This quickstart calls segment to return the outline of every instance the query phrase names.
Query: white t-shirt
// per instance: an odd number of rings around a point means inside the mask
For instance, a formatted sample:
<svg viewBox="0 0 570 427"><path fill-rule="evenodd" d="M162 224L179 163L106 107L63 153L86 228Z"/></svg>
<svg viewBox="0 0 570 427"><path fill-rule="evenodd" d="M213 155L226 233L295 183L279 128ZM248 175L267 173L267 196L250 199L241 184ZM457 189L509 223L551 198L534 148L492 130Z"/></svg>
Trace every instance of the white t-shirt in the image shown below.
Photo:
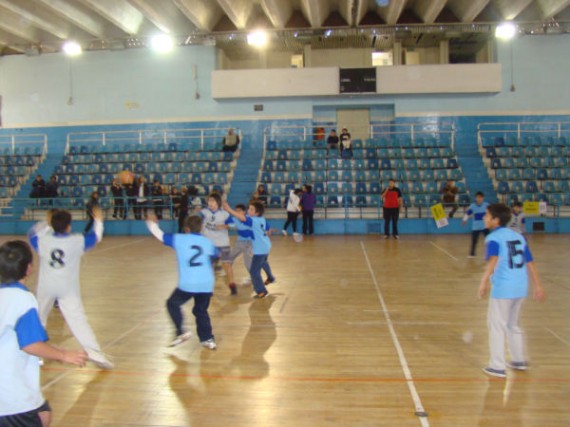
<svg viewBox="0 0 570 427"><path fill-rule="evenodd" d="M287 205L287 211L290 212L299 212L299 209L300 197L295 194L293 190L290 190L289 197Z"/></svg>
<svg viewBox="0 0 570 427"><path fill-rule="evenodd" d="M202 234L213 242L216 247L221 248L230 246L229 234L227 229L217 229L217 225L230 225L233 221L228 212L221 210L212 211L208 208L206 208L201 210L199 214L203 219L203 223Z"/></svg>

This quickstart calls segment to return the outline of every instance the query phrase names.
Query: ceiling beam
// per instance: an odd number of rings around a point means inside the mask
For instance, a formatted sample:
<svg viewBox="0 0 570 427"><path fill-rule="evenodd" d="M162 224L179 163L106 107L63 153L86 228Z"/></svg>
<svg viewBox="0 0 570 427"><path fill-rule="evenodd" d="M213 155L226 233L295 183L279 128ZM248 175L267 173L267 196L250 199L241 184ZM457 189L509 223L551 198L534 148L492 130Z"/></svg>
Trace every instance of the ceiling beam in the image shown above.
<svg viewBox="0 0 570 427"><path fill-rule="evenodd" d="M405 0L391 0L388 6L384 7L377 7L377 12L388 25L396 25L404 9L406 4Z"/></svg>
<svg viewBox="0 0 570 427"><path fill-rule="evenodd" d="M134 6L151 22L163 33L175 35L183 35L195 30L195 26L189 21L173 3L166 1L157 2L156 0L128 0Z"/></svg>
<svg viewBox="0 0 570 427"><path fill-rule="evenodd" d="M67 20L59 16L52 14L50 10L39 5L31 0L20 0L16 1L4 0L0 0L0 5L11 12L18 17L17 22L26 22L30 25L40 29L59 39L65 39L70 37L70 35L77 32Z"/></svg>
<svg viewBox="0 0 570 427"><path fill-rule="evenodd" d="M103 18L98 15L94 14L80 4L76 4L70 3L70 0L34 0L39 2L50 9L51 16L58 15L76 27L81 29L86 33L94 37L102 39L109 37L119 37L125 34L117 28L107 23ZM65 37L66 39L75 35L69 35Z"/></svg>
<svg viewBox="0 0 570 427"><path fill-rule="evenodd" d="M512 20L516 18L533 0L492 0L492 3L494 6L500 13L505 20Z"/></svg>
<svg viewBox="0 0 570 427"><path fill-rule="evenodd" d="M20 38L12 34L7 32L0 28L0 45L4 45L4 46L16 51L23 53L26 51L26 45L29 45L26 40Z"/></svg>
<svg viewBox="0 0 570 427"><path fill-rule="evenodd" d="M289 0L261 0L261 6L265 14L269 19L274 27L278 29L283 29L291 17L293 13L293 6Z"/></svg>
<svg viewBox="0 0 570 427"><path fill-rule="evenodd" d="M451 0L448 2L448 6L454 14L457 17L463 22L473 22L475 19L483 10L488 4L491 0Z"/></svg>
<svg viewBox="0 0 570 427"><path fill-rule="evenodd" d="M349 26L357 26L362 20L366 14L368 10L368 0L339 0L339 12L343 19L347 22Z"/></svg>
<svg viewBox="0 0 570 427"><path fill-rule="evenodd" d="M434 23L436 19L446 4L448 0L417 0L413 8L414 13L425 23L428 24Z"/></svg>
<svg viewBox="0 0 570 427"><path fill-rule="evenodd" d="M300 0L301 4L301 9L306 19L310 23L311 27L316 28L322 27L322 25L331 12L330 4L328 0Z"/></svg>
<svg viewBox="0 0 570 427"><path fill-rule="evenodd" d="M219 5L229 18L236 27L240 30L246 29L249 20L252 14L253 7L253 3L249 0L217 0Z"/></svg>
<svg viewBox="0 0 570 427"><path fill-rule="evenodd" d="M207 0L173 0L174 3L180 10L199 30L208 32L212 31L215 26L221 18L223 14L223 11L215 1Z"/></svg>
<svg viewBox="0 0 570 427"><path fill-rule="evenodd" d="M542 19L549 19L553 17L562 11L570 5L570 0L536 0L538 6L542 14Z"/></svg>
<svg viewBox="0 0 570 427"><path fill-rule="evenodd" d="M141 12L125 0L79 0L94 11L129 35L133 35L144 34L148 28L145 24L145 17Z"/></svg>
<svg viewBox="0 0 570 427"><path fill-rule="evenodd" d="M44 32L31 25L23 19L17 14L0 6L0 28L9 33L14 35L30 44L39 44L42 42L48 43L61 40L54 36Z"/></svg>

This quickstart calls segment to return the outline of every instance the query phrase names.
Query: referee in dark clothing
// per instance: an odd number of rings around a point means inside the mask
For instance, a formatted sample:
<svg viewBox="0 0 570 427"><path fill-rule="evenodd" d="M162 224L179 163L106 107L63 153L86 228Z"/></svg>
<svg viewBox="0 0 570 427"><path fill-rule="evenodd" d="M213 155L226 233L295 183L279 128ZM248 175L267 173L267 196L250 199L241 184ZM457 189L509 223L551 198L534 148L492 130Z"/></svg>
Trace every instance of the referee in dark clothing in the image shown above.
<svg viewBox="0 0 570 427"><path fill-rule="evenodd" d="M383 203L383 215L385 223L384 226L384 238L387 239L390 237L389 226L392 221L392 234L395 239L399 239L398 230L397 226L401 205L402 207L402 193L395 185L395 181L390 178L388 187L384 189L381 195Z"/></svg>

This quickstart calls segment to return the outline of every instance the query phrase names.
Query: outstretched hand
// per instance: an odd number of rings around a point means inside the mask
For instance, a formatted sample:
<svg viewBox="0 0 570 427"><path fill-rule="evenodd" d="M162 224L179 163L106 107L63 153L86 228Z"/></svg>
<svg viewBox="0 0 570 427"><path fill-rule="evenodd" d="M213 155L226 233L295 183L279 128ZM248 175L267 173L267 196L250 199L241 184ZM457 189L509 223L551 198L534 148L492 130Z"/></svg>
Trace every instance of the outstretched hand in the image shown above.
<svg viewBox="0 0 570 427"><path fill-rule="evenodd" d="M156 223L158 222L156 215L152 212L147 212L146 219L148 221Z"/></svg>
<svg viewBox="0 0 570 427"><path fill-rule="evenodd" d="M92 214L94 219L102 222L104 218L103 212L101 208L97 206L94 206L92 209Z"/></svg>
<svg viewBox="0 0 570 427"><path fill-rule="evenodd" d="M87 353L83 350L62 350L64 351L63 355L62 362L80 367L84 367L88 358Z"/></svg>

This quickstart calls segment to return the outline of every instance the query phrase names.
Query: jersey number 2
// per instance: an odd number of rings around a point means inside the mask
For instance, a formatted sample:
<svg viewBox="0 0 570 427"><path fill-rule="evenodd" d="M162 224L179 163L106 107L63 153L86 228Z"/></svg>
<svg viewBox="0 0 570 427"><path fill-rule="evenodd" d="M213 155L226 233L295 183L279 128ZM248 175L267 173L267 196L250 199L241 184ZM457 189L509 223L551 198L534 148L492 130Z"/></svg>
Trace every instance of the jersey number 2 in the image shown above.
<svg viewBox="0 0 570 427"><path fill-rule="evenodd" d="M518 269L524 267L524 253L521 247L523 245L519 239L515 241L509 241L507 242L509 254L509 269ZM514 261L516 257L520 257L518 262Z"/></svg>
<svg viewBox="0 0 570 427"><path fill-rule="evenodd" d="M203 250L202 247L195 245L191 245L191 250L195 251L194 255L190 258L189 262L189 266L192 267L198 267L203 265L203 263L201 262L195 261L203 254Z"/></svg>

